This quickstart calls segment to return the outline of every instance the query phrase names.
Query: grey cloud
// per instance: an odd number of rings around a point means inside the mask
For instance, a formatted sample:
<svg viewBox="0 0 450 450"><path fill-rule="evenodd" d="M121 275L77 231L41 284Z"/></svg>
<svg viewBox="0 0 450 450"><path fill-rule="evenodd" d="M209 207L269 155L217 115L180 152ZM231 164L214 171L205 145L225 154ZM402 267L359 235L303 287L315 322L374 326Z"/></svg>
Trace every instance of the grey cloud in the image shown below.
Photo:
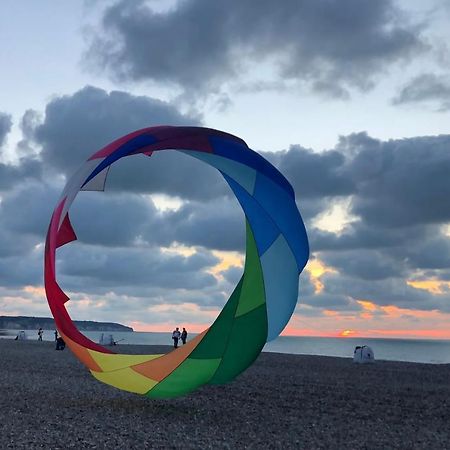
<svg viewBox="0 0 450 450"><path fill-rule="evenodd" d="M92 64L108 69L115 77L136 80L150 79L181 86L188 90L211 92L261 61L275 61L279 78L306 81L316 90L339 97L347 97L349 88L364 90L371 88L379 74L398 61L407 61L425 47L420 34L420 27L410 23L407 16L390 0L371 1L335 0L327 2L326 7L319 2L288 0L281 4L270 0L230 1L189 0L180 2L166 13L155 13L145 1L128 2L121 1L106 9L101 28L87 53Z"/></svg>
<svg viewBox="0 0 450 450"><path fill-rule="evenodd" d="M42 183L33 182L25 185L22 187L5 195L0 207L1 214L0 219L0 226L12 233L16 234L19 240L23 234L37 236L42 241L44 241L48 225L50 221L52 210L58 198L58 193L56 189Z"/></svg>
<svg viewBox="0 0 450 450"><path fill-rule="evenodd" d="M71 222L80 242L110 247L123 246L135 246L145 227L157 220L158 212L151 200L147 200L136 194L124 194L97 192L80 192L70 212Z"/></svg>
<svg viewBox="0 0 450 450"><path fill-rule="evenodd" d="M312 306L316 308L320 307L326 309L338 311L358 311L362 308L349 297L350 296L334 293L320 293L313 296L300 297L301 304L306 305Z"/></svg>
<svg viewBox="0 0 450 450"><path fill-rule="evenodd" d="M426 240L419 241L413 246L407 248L401 253L406 256L406 258L409 265L414 268L423 270L430 269L447 269L450 265L450 239L444 235L436 233L435 235Z"/></svg>
<svg viewBox="0 0 450 450"><path fill-rule="evenodd" d="M0 191L9 191L15 187L13 186L22 185L29 180L39 180L42 176L42 168L40 163L37 159L31 158L24 158L19 161L18 165L0 163Z"/></svg>
<svg viewBox="0 0 450 450"><path fill-rule="evenodd" d="M21 235L15 230L4 229L4 224L0 222L0 263L5 258L21 256L22 257L28 255L33 248L42 241L39 237L27 235Z"/></svg>
<svg viewBox="0 0 450 450"><path fill-rule="evenodd" d="M324 294L327 293L331 295L346 295L356 300L367 300L381 306L385 306L394 305L398 307L410 309L450 311L450 296L440 296L432 295L428 292L422 289L416 289L406 283L406 279L394 278L390 278L379 280L364 280L349 276L344 273L338 274L325 274L322 279L325 286Z"/></svg>
<svg viewBox="0 0 450 450"><path fill-rule="evenodd" d="M146 97L137 97L124 92L116 91L109 93L101 89L88 86L70 96L64 96L53 99L46 107L45 118L42 123L27 124L27 133L32 135L32 141L42 146L41 157L44 164L48 164L63 173L70 174L86 159L109 142L137 129L155 125L167 124L178 125L193 125L198 124L198 118L189 118L182 115L170 104Z"/></svg>
<svg viewBox="0 0 450 450"><path fill-rule="evenodd" d="M348 175L346 169L346 156L338 150L331 150L320 153L316 153L299 145L291 145L288 151L270 152L262 152L262 155L279 169L292 185L296 194L297 204L307 225L315 217L333 204L334 200L339 197L343 198L356 192L356 187L352 179Z"/></svg>
<svg viewBox="0 0 450 450"><path fill-rule="evenodd" d="M43 120L42 115L37 111L29 109L24 114L21 120L20 127L22 134L23 138L17 143L16 152L19 156L26 157L32 157L36 154L39 153L39 149L33 146L33 139L35 128L41 124Z"/></svg>
<svg viewBox="0 0 450 450"><path fill-rule="evenodd" d="M265 154L286 176L294 187L301 212L308 221L327 207L331 207L338 198L351 197L350 213L359 219L338 235L315 230L309 227L312 241L316 244L312 248L322 249L391 247L406 241L425 238L427 234L426 224L432 226L450 221L450 184L447 177L450 172L450 135L411 138L398 140L382 141L372 138L365 133L356 133L341 138L335 149L318 154L298 146L291 146L290 150L273 154Z"/></svg>
<svg viewBox="0 0 450 450"><path fill-rule="evenodd" d="M395 248L410 247L414 246L421 241L426 240L440 231L433 226L428 226L418 225L405 228L393 228L380 230L368 223L361 221L357 221L347 225L343 231L339 233L334 233L313 228L309 230L309 239L312 247L317 251L357 250L374 249L380 249L391 252Z"/></svg>
<svg viewBox="0 0 450 450"><path fill-rule="evenodd" d="M319 199L330 196L346 196L355 192L355 186L352 180L345 171L345 157L341 152L334 150L319 153L315 153L298 145L292 145L289 150L275 153L263 153L264 156L277 166L286 178L292 183L294 190L301 199L306 198Z"/></svg>
<svg viewBox="0 0 450 450"><path fill-rule="evenodd" d="M182 207L177 211L167 214L165 218L165 225L161 233L166 238L168 242L178 241L187 245L200 246L222 250L236 250L241 251L244 249L245 235L245 224L244 215L235 199L224 199L221 201L213 201L206 203L189 202ZM153 232L151 226L145 236L150 239Z"/></svg>
<svg viewBox="0 0 450 450"><path fill-rule="evenodd" d="M13 288L19 288L31 285L42 285L43 281L43 268L42 270L43 253L42 248L36 249L33 248L28 250L25 255L22 254L18 255L16 250L13 255L2 257L0 257L0 285L4 287Z"/></svg>
<svg viewBox="0 0 450 450"><path fill-rule="evenodd" d="M5 139L7 135L10 131L12 126L12 119L10 115L5 113L0 112L0 150L4 143L5 143Z"/></svg>
<svg viewBox="0 0 450 450"><path fill-rule="evenodd" d="M239 281L243 274L243 268L241 267L231 266L226 270L222 271L221 274L230 284L232 284L236 285Z"/></svg>
<svg viewBox="0 0 450 450"><path fill-rule="evenodd" d="M404 85L397 96L393 100L394 105L425 102L431 102L438 105L438 109L442 112L450 110L450 77L446 76L441 76L430 73L425 73L414 78Z"/></svg>
<svg viewBox="0 0 450 450"><path fill-rule="evenodd" d="M121 246L161 246L168 247L176 242L189 246L199 246L210 249L243 251L245 239L245 228L244 215L235 199L222 198L209 202L189 202L182 204L178 210L174 211L169 210L161 211L157 210L151 200L135 194L99 193L80 193L70 213L72 223L80 241L87 243L112 247Z"/></svg>
<svg viewBox="0 0 450 450"><path fill-rule="evenodd" d="M41 174L41 170L39 162L34 159L22 159L16 164L8 164L0 162L0 192L8 191L18 184L22 183L26 180L40 178ZM12 127L12 119L10 115L5 113L0 112L0 157L2 153L2 148L5 144L6 138Z"/></svg>
<svg viewBox="0 0 450 450"><path fill-rule="evenodd" d="M450 195L450 184L447 177L450 172L450 134L433 137L423 137L379 142L377 150L363 146L347 166L348 174L358 185L357 194L352 199L352 213L373 226L381 229L412 226L422 224L444 223L450 220L450 205L447 200ZM360 145L367 137L363 134L349 136L346 143L349 147Z"/></svg>
<svg viewBox="0 0 450 450"><path fill-rule="evenodd" d="M185 257L181 255L165 253L156 248L108 248L84 245L70 245L61 249L60 256L59 272L61 276L61 286L67 289L82 288L84 292L97 291L102 288L128 292L137 287L141 288L146 286L170 289L182 289L189 290L206 288L217 284L215 277L205 272L205 269L218 263L218 259L209 252L204 251Z"/></svg>
<svg viewBox="0 0 450 450"><path fill-rule="evenodd" d="M306 220L312 249L322 261L338 268L339 274L323 274L324 291L316 295L311 279L302 275L300 286L300 301L308 305L345 311L356 311L355 299L368 299L378 304L393 304L421 309L446 308L446 297L433 295L406 285L406 281L424 273L444 279L449 262L447 256L448 238L442 234L441 225L450 221L448 174L450 170L450 136L422 137L383 142L363 133L356 133L341 138L334 149L318 154L297 145L277 154L265 154L286 176L294 186L301 212ZM176 152L165 152L151 157L135 156L120 161L111 168L106 193L80 193L71 211L73 224L81 242L61 249L61 256L70 255L61 266L64 283L76 292L90 292L99 295L108 288L116 294L150 298L156 303L171 294L174 302L192 301L215 307L225 301L223 292L231 289L240 273L235 267L225 272L219 281L205 271L215 262L207 250L201 250L197 258L173 259L159 253L158 247L179 243L206 249L243 250L245 238L244 215L218 172L187 156ZM41 262L36 261L35 246L44 239L52 208L61 189L59 173L70 173L79 162L114 137L106 132L111 123L116 125L137 105L137 116L127 126L141 127L148 111L177 117L175 107L122 93L108 93L99 89L86 88L72 95L55 99L48 106L45 119L31 113L22 126L25 141L34 147L42 145L41 162L32 156L23 158L17 166L0 166L11 174L0 178L4 186L0 208L0 254L7 283L18 285L25 280L24 276L12 274L14 268L28 265L24 272L28 278L38 283L42 274ZM340 233L329 233L312 228L312 219L326 208L345 198L350 198L350 213L358 218ZM163 193L184 199L178 210L159 211L144 193ZM53 176L46 176L48 185L40 182L39 173L43 166ZM75 155L76 148L83 148L85 153ZM13 183L19 172L20 185ZM17 241L17 249L9 243Z"/></svg>
<svg viewBox="0 0 450 450"><path fill-rule="evenodd" d="M217 170L194 158L177 151L165 151L163 152L156 152L149 158L142 155L138 155L120 160L111 168L107 182L107 189L145 193L162 193L183 199L206 200L231 195L225 181Z"/></svg>
<svg viewBox="0 0 450 450"><path fill-rule="evenodd" d="M70 96L65 96L54 99L47 105L45 118L41 123L35 113L27 112L23 121L23 126L25 138L20 145L25 148L37 145L43 147L40 156L43 167L70 176L89 156L114 139L137 129L153 125L167 124L176 125L198 125L198 118L190 118L182 115L170 104L145 97L136 97L123 92L113 92L109 94L103 90L91 87L86 87ZM150 158L140 155L123 159L116 163L111 169L108 177L107 188L123 191L155 193L163 193L184 198L202 199L228 195L230 191L218 171L186 155L176 151L156 153Z"/></svg>
<svg viewBox="0 0 450 450"><path fill-rule="evenodd" d="M79 242L109 247L163 246L167 247L176 242L191 246L201 246L207 248L225 250L244 250L245 228L244 215L235 199L224 197L208 202L185 202L175 211L169 210L163 211L157 210L151 199L135 193L112 191L103 192L79 192L69 214ZM44 241L53 208L59 196L59 189L54 186L35 183L30 183L6 194L0 206L0 233L6 237L0 245L0 254L14 254L14 247L21 253L24 241L35 244ZM14 246L9 236L16 236Z"/></svg>
<svg viewBox="0 0 450 450"><path fill-rule="evenodd" d="M367 250L363 251L357 250L355 251L346 251L324 254L323 259L326 264L333 267L349 276L359 279L366 280L379 280L393 277L398 278L405 276L407 272L406 267L393 258L389 258L389 253L375 250Z"/></svg>

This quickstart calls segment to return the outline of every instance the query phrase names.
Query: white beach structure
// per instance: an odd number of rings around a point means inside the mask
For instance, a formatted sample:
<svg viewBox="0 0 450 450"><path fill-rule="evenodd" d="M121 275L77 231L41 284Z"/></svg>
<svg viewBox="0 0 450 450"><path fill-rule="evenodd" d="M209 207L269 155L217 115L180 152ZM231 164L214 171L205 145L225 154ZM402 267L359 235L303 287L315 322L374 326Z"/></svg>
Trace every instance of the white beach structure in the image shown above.
<svg viewBox="0 0 450 450"><path fill-rule="evenodd" d="M374 354L373 350L368 346L364 345L362 346L357 346L354 351L353 362L358 363L372 363L376 360L374 358Z"/></svg>
<svg viewBox="0 0 450 450"><path fill-rule="evenodd" d="M22 330L21 332L20 330L16 337L16 340L25 340L27 339L27 335L26 335L25 331Z"/></svg>

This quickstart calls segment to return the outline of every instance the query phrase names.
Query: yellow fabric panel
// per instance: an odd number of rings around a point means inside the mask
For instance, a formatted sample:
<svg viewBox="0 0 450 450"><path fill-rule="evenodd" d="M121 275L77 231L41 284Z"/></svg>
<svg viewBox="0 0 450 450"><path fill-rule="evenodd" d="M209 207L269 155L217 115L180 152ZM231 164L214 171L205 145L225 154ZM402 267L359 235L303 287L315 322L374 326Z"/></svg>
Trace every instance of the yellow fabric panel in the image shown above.
<svg viewBox="0 0 450 450"><path fill-rule="evenodd" d="M106 372L120 369L147 362L153 360L162 356L163 355L138 355L116 354L111 354L103 353L92 350L88 350L89 353L101 369L101 370Z"/></svg>
<svg viewBox="0 0 450 450"><path fill-rule="evenodd" d="M97 379L102 382L123 390L134 393L145 394L158 383L158 382L139 374L130 368L125 368L109 372L96 372L91 370L92 375Z"/></svg>

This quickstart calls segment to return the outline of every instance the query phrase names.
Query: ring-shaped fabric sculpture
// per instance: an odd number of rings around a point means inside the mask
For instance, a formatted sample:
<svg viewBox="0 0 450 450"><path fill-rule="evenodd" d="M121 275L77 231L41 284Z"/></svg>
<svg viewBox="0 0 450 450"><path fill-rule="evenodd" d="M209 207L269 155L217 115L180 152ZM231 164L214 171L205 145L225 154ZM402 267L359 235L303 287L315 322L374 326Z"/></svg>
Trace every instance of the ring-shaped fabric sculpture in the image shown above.
<svg viewBox="0 0 450 450"><path fill-rule="evenodd" d="M276 168L260 155L249 148L243 140L229 134L215 130L197 127L177 127L165 126L141 129L116 140L91 156L69 180L54 210L47 235L45 251L45 286L48 302L60 334L79 360L87 366L95 378L117 388L155 398L165 398L183 395L205 384L220 384L230 381L252 364L261 351L266 342L277 337L287 324L297 303L299 275L308 260L309 249L305 228L296 204L294 192L289 182ZM79 190L103 190L110 165L121 158L137 154L151 156L153 152L169 149L181 151L218 169L231 188L245 213L246 221L246 255L244 273L218 317L210 327L181 347L165 355L139 355L117 354L90 340L78 331L65 308L68 297L59 286L56 279L56 249L76 239L68 214L71 205Z"/></svg>

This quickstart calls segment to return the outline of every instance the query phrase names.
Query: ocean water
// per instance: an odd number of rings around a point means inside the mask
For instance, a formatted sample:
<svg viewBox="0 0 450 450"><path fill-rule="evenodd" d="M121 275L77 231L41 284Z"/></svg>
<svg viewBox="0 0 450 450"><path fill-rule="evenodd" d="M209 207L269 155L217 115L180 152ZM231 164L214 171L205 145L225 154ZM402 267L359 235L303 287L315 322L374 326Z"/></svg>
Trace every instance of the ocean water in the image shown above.
<svg viewBox="0 0 450 450"><path fill-rule="evenodd" d="M374 353L375 359L438 364L450 364L450 340L387 339L375 338L338 338L304 337L281 336L266 345L262 351L294 354L317 355L352 358L355 345L367 345L371 347ZM114 340L119 344L113 349L120 353L120 347L129 344L154 345L172 345L171 332L166 333L146 332L104 332L105 335L112 334ZM102 332L83 332L87 337L98 343ZM44 330L44 341L54 341L54 330ZM37 330L26 330L27 340L37 340ZM18 330L10 330L7 338L14 338ZM188 340L196 335L190 332Z"/></svg>
<svg viewBox="0 0 450 450"><path fill-rule="evenodd" d="M375 359L438 364L450 363L450 340L398 339L368 338L333 338L311 337L300 337L280 336L265 346L263 351L297 354L317 355L341 357L353 357L353 353L356 346L367 345L371 347L374 353Z"/></svg>

